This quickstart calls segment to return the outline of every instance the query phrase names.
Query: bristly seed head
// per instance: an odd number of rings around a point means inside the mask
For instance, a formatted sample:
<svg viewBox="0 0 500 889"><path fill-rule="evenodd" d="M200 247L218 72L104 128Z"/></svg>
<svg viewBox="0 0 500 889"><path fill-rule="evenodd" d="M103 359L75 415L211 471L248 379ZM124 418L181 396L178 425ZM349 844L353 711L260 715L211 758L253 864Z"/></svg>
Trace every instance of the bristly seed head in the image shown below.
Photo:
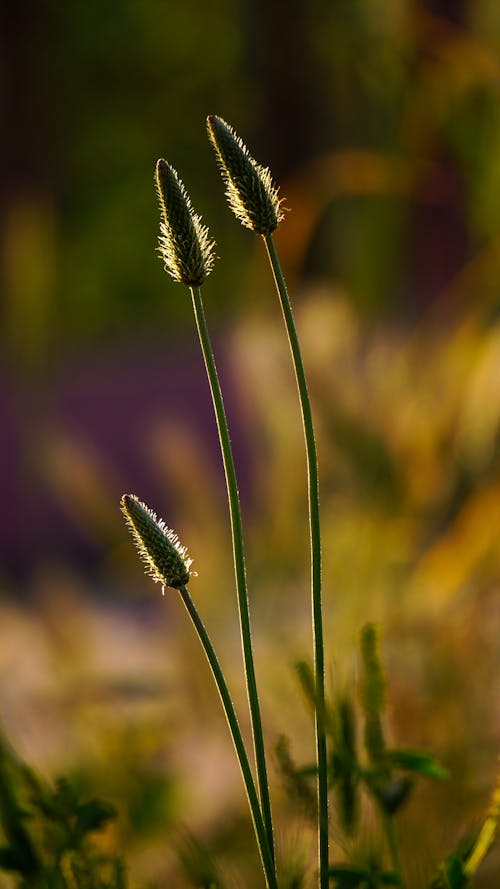
<svg viewBox="0 0 500 889"><path fill-rule="evenodd" d="M177 588L185 586L189 581L191 574L190 567L193 561L188 557L186 548L182 546L176 534L141 501L134 495L122 495L121 502L121 509L124 515L140 555L154 581L170 587Z"/></svg>
<svg viewBox="0 0 500 889"><path fill-rule="evenodd" d="M160 226L159 251L163 259L165 270L178 282L191 286L200 286L212 270L215 258L214 251L215 242L210 238L208 228L202 224L201 219L194 211L190 199L182 182L174 168L161 158L156 164L156 183L162 218Z"/></svg>
<svg viewBox="0 0 500 889"><path fill-rule="evenodd" d="M256 162L241 139L230 125L218 116L212 115L207 118L207 127L210 140L213 144L226 185L226 194L231 209L243 225L258 234L269 235L274 231L282 219L281 201L278 197L278 189L273 183L270 171Z"/></svg>

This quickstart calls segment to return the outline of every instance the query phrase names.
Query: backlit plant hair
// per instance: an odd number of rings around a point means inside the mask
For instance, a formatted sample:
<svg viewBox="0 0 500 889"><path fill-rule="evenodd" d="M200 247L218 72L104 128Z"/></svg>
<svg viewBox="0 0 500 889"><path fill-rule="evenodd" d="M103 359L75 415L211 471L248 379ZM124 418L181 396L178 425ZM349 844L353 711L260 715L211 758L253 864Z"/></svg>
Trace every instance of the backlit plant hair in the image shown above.
<svg viewBox="0 0 500 889"><path fill-rule="evenodd" d="M160 224L159 251L163 259L165 269L175 281L190 286L200 286L213 269L215 256L214 251L215 242L210 238L208 228L202 224L200 216L195 213L185 187L175 169L165 159L159 159L156 166L156 184L162 219Z"/></svg>
<svg viewBox="0 0 500 889"><path fill-rule="evenodd" d="M149 574L155 582L161 583L163 587L179 588L186 585L189 581L191 574L190 568L192 561L187 554L187 550L180 542L176 534L141 501L134 495L125 494L121 499L121 508L131 532L141 558L145 564Z"/></svg>
<svg viewBox="0 0 500 889"><path fill-rule="evenodd" d="M216 152L222 174L226 184L226 193L231 209L242 224L257 234L268 235L274 231L283 218L278 190L274 184L269 169L258 164L250 154L247 148L231 126L218 116L212 115L207 118L208 134Z"/></svg>

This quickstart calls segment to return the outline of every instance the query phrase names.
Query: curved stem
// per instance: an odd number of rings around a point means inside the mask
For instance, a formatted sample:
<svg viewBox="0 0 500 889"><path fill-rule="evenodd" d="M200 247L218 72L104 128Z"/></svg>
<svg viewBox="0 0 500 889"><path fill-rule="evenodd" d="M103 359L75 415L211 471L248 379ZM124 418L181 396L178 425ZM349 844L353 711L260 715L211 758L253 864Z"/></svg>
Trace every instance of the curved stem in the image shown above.
<svg viewBox="0 0 500 889"><path fill-rule="evenodd" d="M315 683L316 705L315 709L318 776L318 827L319 849L319 884L322 889L328 889L329 884L328 869L328 797L327 752L325 722L324 648L321 591L321 552L318 465L311 408L300 348L287 289L272 236L267 234L264 238L280 301L293 361L301 408L307 459L309 515L310 529L312 610L314 645Z"/></svg>
<svg viewBox="0 0 500 889"><path fill-rule="evenodd" d="M252 646L241 515L236 475L223 399L205 319L200 288L191 288L192 299L198 333L205 363L215 411L227 486L232 535L233 553L238 601L241 636L255 756L259 791L263 819L266 827L269 848L273 862L275 857L271 806L269 792L262 726L255 674Z"/></svg>
<svg viewBox="0 0 500 889"><path fill-rule="evenodd" d="M274 862L269 848L268 841L253 777L231 696L226 683L223 672L208 634L194 603L185 586L179 589L182 600L192 621L206 655L221 699L239 763L246 790L256 836L268 889L277 889L277 883Z"/></svg>

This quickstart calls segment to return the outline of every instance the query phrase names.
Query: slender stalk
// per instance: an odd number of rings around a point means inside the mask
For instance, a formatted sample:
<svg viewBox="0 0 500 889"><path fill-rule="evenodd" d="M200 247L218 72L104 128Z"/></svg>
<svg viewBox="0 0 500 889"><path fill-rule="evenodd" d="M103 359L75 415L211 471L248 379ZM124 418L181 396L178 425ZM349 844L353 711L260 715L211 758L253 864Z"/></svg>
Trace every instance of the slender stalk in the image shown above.
<svg viewBox="0 0 500 889"><path fill-rule="evenodd" d="M394 821L391 815L390 815L382 809L382 816L389 850L392 862L393 869L399 880L400 889L404 889L405 884L403 879L401 865L394 826Z"/></svg>
<svg viewBox="0 0 500 889"><path fill-rule="evenodd" d="M231 696L226 683L223 672L208 634L194 603L184 585L178 589L183 602L192 621L208 660L221 699L239 763L246 790L258 846L268 889L278 889L274 861L269 847L267 833L263 819L252 773Z"/></svg>
<svg viewBox="0 0 500 889"><path fill-rule="evenodd" d="M260 800L270 853L274 862L275 856L271 806L269 792L262 726L255 674L252 646L241 515L236 475L223 399L205 318L200 288L192 287L191 292L197 328L208 377L216 416L227 486L232 535L233 553L238 601L241 636L255 756Z"/></svg>
<svg viewBox="0 0 500 889"><path fill-rule="evenodd" d="M316 705L315 709L318 776L318 828L319 850L319 889L328 889L329 883L328 871L329 861L328 838L328 796L327 751L325 725L325 703L324 648L321 591L321 554L318 465L310 402L300 348L287 289L272 235L263 236L273 273L288 336L295 372L301 408L307 457L308 489L310 533L311 564L312 616L313 627Z"/></svg>

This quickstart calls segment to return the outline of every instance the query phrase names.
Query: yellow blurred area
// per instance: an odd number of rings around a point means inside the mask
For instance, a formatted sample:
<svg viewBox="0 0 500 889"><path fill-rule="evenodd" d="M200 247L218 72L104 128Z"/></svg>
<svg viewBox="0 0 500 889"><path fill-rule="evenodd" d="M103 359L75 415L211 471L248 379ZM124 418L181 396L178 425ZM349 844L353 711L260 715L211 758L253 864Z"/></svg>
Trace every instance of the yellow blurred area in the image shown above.
<svg viewBox="0 0 500 889"><path fill-rule="evenodd" d="M429 838L429 856L444 854L446 841L483 809L495 767L495 747L498 736L498 613L500 496L497 469L498 405L494 397L499 372L498 329L480 325L473 308L446 326L436 327L431 316L412 331L368 327L341 292L321 288L297 294L297 320L310 379L320 456L327 657L331 692L355 688L357 632L366 620L379 622L388 669L391 734L399 743L430 748L451 768L453 785L439 789L426 823L442 824L442 841ZM133 873L174 878L176 860L159 856L156 844L183 819L207 837L229 809L243 807L242 789L219 705L200 651L172 590L164 599L142 574L112 498L112 475L89 449L56 433L40 452L45 479L101 541L114 541L102 549L102 583L138 595L147 607L143 617L124 604L90 602L84 583L64 561L41 564L31 592L36 609L2 604L1 713L15 747L48 774L86 765L104 792L130 806L143 768L170 775L166 821L145 840L122 821L107 841L127 844ZM255 647L268 745L285 731L299 760L313 756L310 719L293 677L293 660L310 656L307 526L304 455L294 385L276 311L240 320L224 338L254 471L245 522ZM158 481L156 509L166 495L176 501L175 526L196 562L191 588L227 670L247 730L227 519L222 484L199 441L175 418L144 429L144 453ZM293 832L295 819L272 773L279 817ZM429 803L427 790L413 800L408 823L415 824Z"/></svg>
<svg viewBox="0 0 500 889"><path fill-rule="evenodd" d="M480 302L452 312L437 325L433 311L412 329L366 322L342 291L324 285L295 294L296 314L312 394L320 460L327 656L331 692L355 688L358 630L367 619L379 622L388 669L391 733L402 744L429 747L451 768L452 785L435 792L432 816L425 790L411 804L408 823L442 824L440 842L430 827L429 856L444 854L446 842L483 809L494 771L498 731L500 486L498 480L500 333L498 324L484 324ZM38 459L44 482L102 551L101 583L129 594L123 603L89 600L86 584L63 558L39 564L30 592L34 606L1 604L0 713L15 748L49 776L65 769L88 770L104 795L111 795L128 813L102 842L127 846L133 875L179 880L175 853L165 857L158 847L182 819L208 838L215 825L243 807L244 800L224 721L200 651L172 590L164 599L142 574L116 506L114 471L87 441L53 427L39 444ZM225 355L251 460L251 491L244 511L255 647L268 746L284 731L300 762L313 756L310 720L293 677L293 660L310 655L307 524L303 444L293 378L277 310L270 306L242 317L224 336ZM143 429L143 456L157 480L157 509L167 497L175 502L175 525L195 561L191 589L219 651L248 732L224 491L202 441L174 415ZM134 830L134 799L139 798L143 772L169 777L157 820L142 834ZM272 783L284 837L299 826L273 772ZM148 604L144 614L129 609L130 594Z"/></svg>

